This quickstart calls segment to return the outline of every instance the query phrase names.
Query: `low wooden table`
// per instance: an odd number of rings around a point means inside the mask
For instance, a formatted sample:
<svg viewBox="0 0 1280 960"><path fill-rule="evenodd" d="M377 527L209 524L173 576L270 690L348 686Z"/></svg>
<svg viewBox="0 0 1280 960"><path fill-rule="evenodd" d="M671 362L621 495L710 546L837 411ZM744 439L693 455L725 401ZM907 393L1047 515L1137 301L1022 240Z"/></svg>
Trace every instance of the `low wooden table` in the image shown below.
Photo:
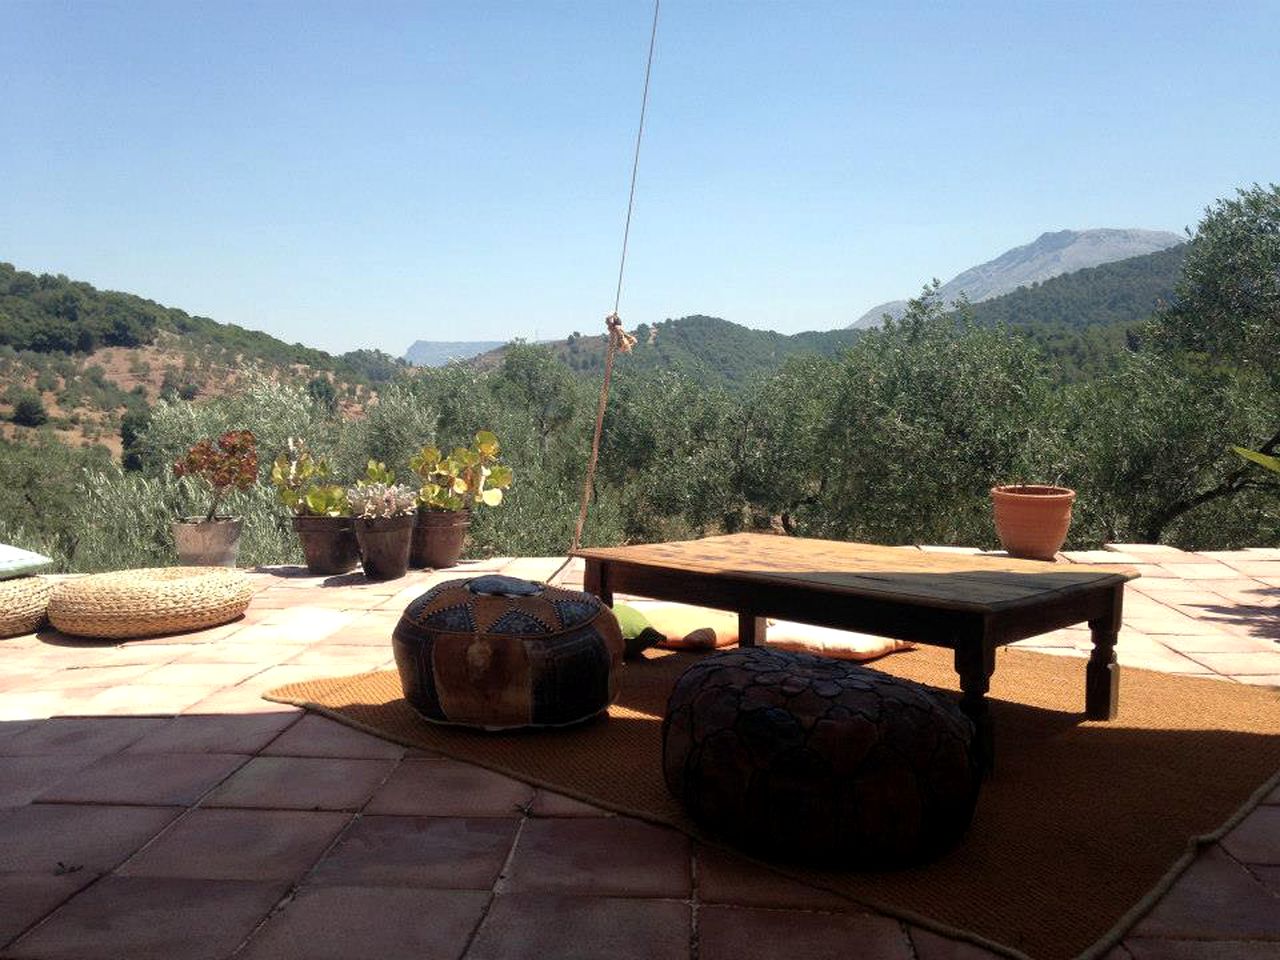
<svg viewBox="0 0 1280 960"><path fill-rule="evenodd" d="M692 541L582 550L576 554L586 560L585 588L611 605L615 592L696 604L739 613L739 643L748 647L765 639L766 616L886 636L952 649L960 683L962 708L975 724L980 752L990 761L992 733L986 696L998 646L1081 622L1088 622L1094 645L1086 668L1085 711L1090 719L1114 719L1118 705L1119 676L1114 649L1121 624L1124 583L1138 575L1127 567L1070 565L758 534L737 534Z"/></svg>

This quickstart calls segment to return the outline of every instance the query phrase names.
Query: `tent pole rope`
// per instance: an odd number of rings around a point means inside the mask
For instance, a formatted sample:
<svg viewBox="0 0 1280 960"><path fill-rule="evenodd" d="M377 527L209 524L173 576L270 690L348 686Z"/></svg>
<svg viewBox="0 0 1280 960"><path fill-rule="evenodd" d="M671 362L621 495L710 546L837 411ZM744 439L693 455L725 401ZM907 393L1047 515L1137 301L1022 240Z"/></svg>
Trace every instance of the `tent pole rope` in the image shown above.
<svg viewBox="0 0 1280 960"><path fill-rule="evenodd" d="M603 379L597 407L591 451L586 471L570 553L576 552L580 547L597 468L604 420L609 395L614 361L618 352L630 352L636 341L623 327L618 313L621 299L640 157L661 0L655 0L640 112L634 151L629 192L613 311L605 320L608 338Z"/></svg>

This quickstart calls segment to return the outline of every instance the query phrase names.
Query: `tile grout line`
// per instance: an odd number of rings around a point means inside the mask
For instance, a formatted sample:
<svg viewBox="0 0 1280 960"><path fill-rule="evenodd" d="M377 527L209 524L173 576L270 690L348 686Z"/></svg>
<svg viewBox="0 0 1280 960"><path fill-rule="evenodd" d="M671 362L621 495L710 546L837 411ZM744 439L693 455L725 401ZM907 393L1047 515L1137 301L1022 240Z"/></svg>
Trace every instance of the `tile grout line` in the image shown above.
<svg viewBox="0 0 1280 960"><path fill-rule="evenodd" d="M519 843L526 825L530 820L534 799L532 798L525 803L516 805L522 813L506 857L492 884L486 901L475 924L469 934L457 959L464 960L470 953L486 921L498 895L502 890L515 857Z"/></svg>
<svg viewBox="0 0 1280 960"><path fill-rule="evenodd" d="M239 945L232 950L227 956L229 960L243 952L252 940L271 920L282 912L294 900L305 881L347 836L353 828L365 815L365 810L373 796L391 777L404 761L402 756L391 767L386 776L374 786L369 795L359 809L349 812L347 821L318 855L312 864L295 879L277 901L246 935ZM324 811L328 812L347 812L345 811ZM291 723L287 729L293 728Z"/></svg>
<svg viewBox="0 0 1280 960"><path fill-rule="evenodd" d="M173 829L187 818L201 800L244 766L240 764L191 805L182 805L182 811L148 840L82 887L78 888L13 937L6 941L6 945L13 945L43 925L59 910L73 899L89 891L106 878L116 875L116 871ZM144 733L123 745L113 752L101 755L98 759L125 754L128 749L149 735ZM91 806L158 807L170 806L165 804L81 804ZM39 805L39 800L34 800L28 805ZM64 805L78 805L67 801Z"/></svg>

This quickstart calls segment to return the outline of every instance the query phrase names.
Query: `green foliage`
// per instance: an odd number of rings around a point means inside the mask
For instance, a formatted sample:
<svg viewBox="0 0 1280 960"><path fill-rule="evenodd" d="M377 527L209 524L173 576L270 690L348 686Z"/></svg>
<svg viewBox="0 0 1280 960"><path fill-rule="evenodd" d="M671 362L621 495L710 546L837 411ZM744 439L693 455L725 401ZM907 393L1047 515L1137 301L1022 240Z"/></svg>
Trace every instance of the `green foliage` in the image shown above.
<svg viewBox="0 0 1280 960"><path fill-rule="evenodd" d="M1048 385L1038 354L1025 340L954 317L937 298L936 287L911 303L906 317L861 339L845 357L834 386L836 417L828 424L824 439L825 464L819 502L823 510L800 530L848 539L890 543L988 544L993 541L988 492L995 483L1044 478L1035 459Z"/></svg>
<svg viewBox="0 0 1280 960"><path fill-rule="evenodd" d="M301 364L332 373L343 379L376 384L389 382L407 368L405 362L376 350L360 350L335 357L323 351L296 344L289 345L265 333L186 314L130 294L99 290L86 283L73 281L61 275L36 275L18 270L10 263L0 263L0 344L41 353L90 353L103 346L135 347L154 343L161 331L181 335L186 346L196 351L216 351L237 362L252 360L282 369ZM170 383L163 392L171 394L194 387L194 383Z"/></svg>
<svg viewBox="0 0 1280 960"><path fill-rule="evenodd" d="M27 389L11 390L8 400L14 406L11 418L13 422L21 426L36 427L43 425L48 421L48 414L39 392Z"/></svg>
<svg viewBox="0 0 1280 960"><path fill-rule="evenodd" d="M302 438L289 438L287 452L276 458L269 477L280 502L298 516L323 516L336 517L349 515L349 505L344 488L339 485L321 483L330 477L330 469L325 461L314 458Z"/></svg>
<svg viewBox="0 0 1280 960"><path fill-rule="evenodd" d="M503 503L503 491L511 485L514 475L510 467L499 463L500 444L496 435L489 431L481 431L476 434L470 447L457 447L447 457L435 446L425 447L410 460L410 467L424 481L419 493L419 501L431 510L458 511L481 505L495 507Z"/></svg>
<svg viewBox="0 0 1280 960"><path fill-rule="evenodd" d="M432 438L434 413L429 403L424 402L421 393L410 384L395 383L381 391L376 402L368 406L363 419L345 424L337 440L331 461L340 476L355 477L361 472L370 458L389 464L393 472L402 473L409 471L409 458ZM315 432L308 432L307 436L315 436Z"/></svg>
<svg viewBox="0 0 1280 960"><path fill-rule="evenodd" d="M1254 187L1238 191L1235 199L1222 199L1207 209L1190 246L1173 303L1160 314L1157 334L1165 348L1205 354L1213 362L1254 370L1270 379L1273 390L1280 387L1280 274L1280 186Z"/></svg>
<svg viewBox="0 0 1280 960"><path fill-rule="evenodd" d="M367 462L363 477L357 481L357 486L377 484L384 486L394 485L396 478L396 473L387 467L383 462L371 459Z"/></svg>
<svg viewBox="0 0 1280 960"><path fill-rule="evenodd" d="M136 346L153 342L158 329L171 311L131 295L96 290L88 284L71 281L64 276L36 275L17 270L11 263L0 263L0 344L43 352L91 352L99 346Z"/></svg>
<svg viewBox="0 0 1280 960"><path fill-rule="evenodd" d="M318 375L307 383L306 388L308 395L325 410L331 413L337 410L337 392L331 380L323 375Z"/></svg>
<svg viewBox="0 0 1280 960"><path fill-rule="evenodd" d="M838 394L833 388L840 380L842 368L838 360L820 357L798 357L790 359L777 374L762 382L744 398L738 426L732 433L733 445L728 456L750 515L742 519L748 527L767 526L776 515L785 531L793 533L803 526L812 526L811 516L821 501L832 472L841 469L845 458L829 438L829 426L839 418Z"/></svg>
<svg viewBox="0 0 1280 960"><path fill-rule="evenodd" d="M1117 374L1067 390L1055 405L1053 416L1059 425L1052 453L1065 483L1079 490L1072 535L1077 542L1159 542L1177 517L1236 491L1234 478L1241 473L1239 461L1224 449L1222 436L1265 437L1278 411L1274 399L1264 404L1250 379L1239 373L1152 351L1129 356Z"/></svg>
<svg viewBox="0 0 1280 960"><path fill-rule="evenodd" d="M339 427L336 422L314 404L303 389L256 374L249 374L243 388L227 395L197 403L162 399L152 407L150 423L134 444L142 470L153 475L163 471L189 447L192 437L215 436L251 424L259 446L268 462L287 448L288 437L307 436L323 456L334 446Z"/></svg>

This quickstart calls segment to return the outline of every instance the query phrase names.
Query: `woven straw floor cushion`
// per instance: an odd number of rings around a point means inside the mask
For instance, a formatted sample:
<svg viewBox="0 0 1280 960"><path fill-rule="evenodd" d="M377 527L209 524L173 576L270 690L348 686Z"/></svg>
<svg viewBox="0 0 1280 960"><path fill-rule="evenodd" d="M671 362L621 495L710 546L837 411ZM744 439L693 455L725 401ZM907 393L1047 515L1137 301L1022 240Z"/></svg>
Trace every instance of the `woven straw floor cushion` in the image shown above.
<svg viewBox="0 0 1280 960"><path fill-rule="evenodd" d="M37 576L27 576L8 580L0 581L0 638L12 637L33 632L41 626L45 619L50 595L53 588L53 582Z"/></svg>
<svg viewBox="0 0 1280 960"><path fill-rule="evenodd" d="M624 647L621 631L612 612L592 595L510 577L486 576L441 583L410 603L393 633L393 646L406 700L428 721L495 729L572 725L605 712L617 695L617 678Z"/></svg>
<svg viewBox="0 0 1280 960"><path fill-rule="evenodd" d="M224 624L242 615L253 594L248 577L238 570L216 567L172 567L121 571L74 578L58 583L49 600L49 620L61 632L77 636L117 639L149 637L180 633Z"/></svg>

